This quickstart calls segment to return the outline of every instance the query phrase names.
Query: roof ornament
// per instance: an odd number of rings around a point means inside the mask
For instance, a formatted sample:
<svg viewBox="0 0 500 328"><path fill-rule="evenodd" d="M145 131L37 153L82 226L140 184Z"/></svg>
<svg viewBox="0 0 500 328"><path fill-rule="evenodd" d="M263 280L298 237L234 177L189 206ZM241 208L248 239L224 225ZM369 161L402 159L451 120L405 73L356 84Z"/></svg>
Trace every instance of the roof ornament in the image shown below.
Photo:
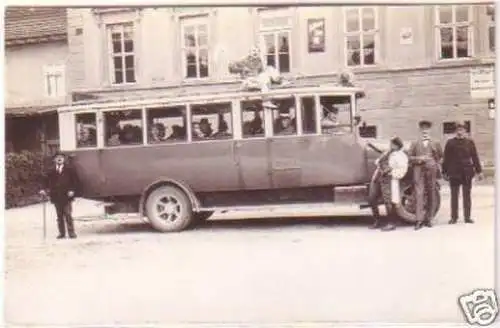
<svg viewBox="0 0 500 328"><path fill-rule="evenodd" d="M354 79L354 73L351 71L343 71L343 72L339 74L339 82L341 86L348 87L354 87L353 81Z"/></svg>
<svg viewBox="0 0 500 328"><path fill-rule="evenodd" d="M274 66L267 66L265 67L261 58L261 52L258 47L254 46L250 50L248 55L241 60L230 62L228 66L229 72L233 74L239 74L242 80L241 89L245 91L255 91L268 92L273 85L281 85L288 84L288 82L284 80L279 71ZM278 107L268 99L263 99L263 106L267 108L275 109Z"/></svg>

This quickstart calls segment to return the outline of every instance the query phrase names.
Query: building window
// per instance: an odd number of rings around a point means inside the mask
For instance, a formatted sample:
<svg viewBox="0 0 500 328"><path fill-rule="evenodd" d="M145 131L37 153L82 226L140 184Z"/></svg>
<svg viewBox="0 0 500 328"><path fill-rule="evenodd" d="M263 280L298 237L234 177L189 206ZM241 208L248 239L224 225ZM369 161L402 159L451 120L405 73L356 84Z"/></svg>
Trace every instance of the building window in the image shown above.
<svg viewBox="0 0 500 328"><path fill-rule="evenodd" d="M488 29L489 51L492 53L496 52L495 51L495 6L493 5L489 5L486 7L486 11L488 18Z"/></svg>
<svg viewBox="0 0 500 328"><path fill-rule="evenodd" d="M142 110L139 109L135 110L125 110L109 111L104 113L105 133L106 140L105 141L105 145L109 147L124 145L137 145L143 143L143 127Z"/></svg>
<svg viewBox="0 0 500 328"><path fill-rule="evenodd" d="M128 23L126 24L108 25L110 57L110 76L113 84L136 83L134 45L134 28L132 23Z"/></svg>
<svg viewBox="0 0 500 328"><path fill-rule="evenodd" d="M231 103L218 103L220 104L192 105L192 135L193 141L216 139L231 139L233 135Z"/></svg>
<svg viewBox="0 0 500 328"><path fill-rule="evenodd" d="M359 136L362 138L377 138L377 126L373 125L366 125L366 123L363 124L363 125L359 127Z"/></svg>
<svg viewBox="0 0 500 328"><path fill-rule="evenodd" d="M378 25L377 12L376 8L370 7L358 7L356 8L349 8L345 10L345 51L347 63L346 64L351 67L375 65L377 60L376 56L378 44Z"/></svg>
<svg viewBox="0 0 500 328"><path fill-rule="evenodd" d="M45 93L45 97L61 97L65 95L65 69L64 65L52 65L44 67Z"/></svg>
<svg viewBox="0 0 500 328"><path fill-rule="evenodd" d="M263 10L259 13L260 19L260 28L259 33L264 66L272 66L282 73L288 73L291 69L291 18L289 12L286 10Z"/></svg>
<svg viewBox="0 0 500 328"><path fill-rule="evenodd" d="M455 130L456 122L443 122L442 126L443 128L443 134L446 135L451 135L455 133ZM471 125L470 121L464 121L464 122L466 129L466 131L469 135L471 131Z"/></svg>
<svg viewBox="0 0 500 328"><path fill-rule="evenodd" d="M194 18L185 18L181 19L182 49L183 53L182 55L185 78L205 78L209 76L209 46L208 42L209 38L208 23L208 17L196 17Z"/></svg>
<svg viewBox="0 0 500 328"><path fill-rule="evenodd" d="M438 6L436 10L437 28L438 54L438 58L442 60L453 59L468 58L472 56L472 32L473 32L471 24L472 16L472 7L467 5L450 5L446 6Z"/></svg>

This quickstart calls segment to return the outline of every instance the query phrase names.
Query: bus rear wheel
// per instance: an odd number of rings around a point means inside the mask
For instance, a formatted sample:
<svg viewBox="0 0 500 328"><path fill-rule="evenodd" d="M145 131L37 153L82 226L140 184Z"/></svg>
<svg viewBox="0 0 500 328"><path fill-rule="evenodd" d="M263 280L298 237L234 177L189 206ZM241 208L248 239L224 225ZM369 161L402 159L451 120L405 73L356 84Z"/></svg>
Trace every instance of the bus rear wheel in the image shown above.
<svg viewBox="0 0 500 328"><path fill-rule="evenodd" d="M147 198L146 205L146 211L149 221L153 228L161 232L178 232L186 229L193 222L193 214L190 200L184 192L173 186L161 186L151 192Z"/></svg>

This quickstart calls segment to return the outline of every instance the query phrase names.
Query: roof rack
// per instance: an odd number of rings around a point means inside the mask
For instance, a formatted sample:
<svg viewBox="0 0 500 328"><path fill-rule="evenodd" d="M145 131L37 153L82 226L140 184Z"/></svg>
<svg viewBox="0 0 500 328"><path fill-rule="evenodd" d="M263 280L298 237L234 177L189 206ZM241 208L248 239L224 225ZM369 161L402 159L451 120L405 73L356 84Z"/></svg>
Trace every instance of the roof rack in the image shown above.
<svg viewBox="0 0 500 328"><path fill-rule="evenodd" d="M215 102L230 98L240 98L244 100L256 99L270 97L278 97L288 95L292 89L294 93L323 93L323 92L344 94L347 93L355 93L357 97L365 95L362 88L341 86L337 84L329 84L305 83L302 85L292 84L280 86L281 85L272 86L268 92L252 91L241 90L239 85L231 90L224 92L217 92L213 90L205 91L190 92L187 90L154 90L135 96L131 96L129 92L123 94L119 97L111 97L103 99L89 100L74 102L72 105L60 108L59 111L83 110L111 108L115 107L120 108L130 108L135 107L177 104L187 102L202 102L211 101Z"/></svg>

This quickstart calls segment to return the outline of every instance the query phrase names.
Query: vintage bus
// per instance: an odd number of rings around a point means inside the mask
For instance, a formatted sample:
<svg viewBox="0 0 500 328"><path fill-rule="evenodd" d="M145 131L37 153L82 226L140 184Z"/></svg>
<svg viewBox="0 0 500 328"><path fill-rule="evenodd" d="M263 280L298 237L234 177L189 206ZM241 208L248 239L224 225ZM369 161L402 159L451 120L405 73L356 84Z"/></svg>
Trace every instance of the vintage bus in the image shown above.
<svg viewBox="0 0 500 328"><path fill-rule="evenodd" d="M357 110L357 100L364 96L363 89L333 84L274 88L265 94L258 92L232 91L215 94L188 94L136 100L77 103L59 110L61 150L68 154L81 179L80 197L107 202L107 213L138 213L158 231L167 232L181 231L211 216L214 211L221 211L305 207L316 209L333 204L358 204L362 207L366 206L372 176L376 168L374 161L388 145L388 141L363 139L359 136L358 125L361 119ZM410 168L402 184L402 205L399 214L404 221L415 222L415 204ZM264 97L272 99L276 108L262 107ZM440 202L433 211L435 216Z"/></svg>

